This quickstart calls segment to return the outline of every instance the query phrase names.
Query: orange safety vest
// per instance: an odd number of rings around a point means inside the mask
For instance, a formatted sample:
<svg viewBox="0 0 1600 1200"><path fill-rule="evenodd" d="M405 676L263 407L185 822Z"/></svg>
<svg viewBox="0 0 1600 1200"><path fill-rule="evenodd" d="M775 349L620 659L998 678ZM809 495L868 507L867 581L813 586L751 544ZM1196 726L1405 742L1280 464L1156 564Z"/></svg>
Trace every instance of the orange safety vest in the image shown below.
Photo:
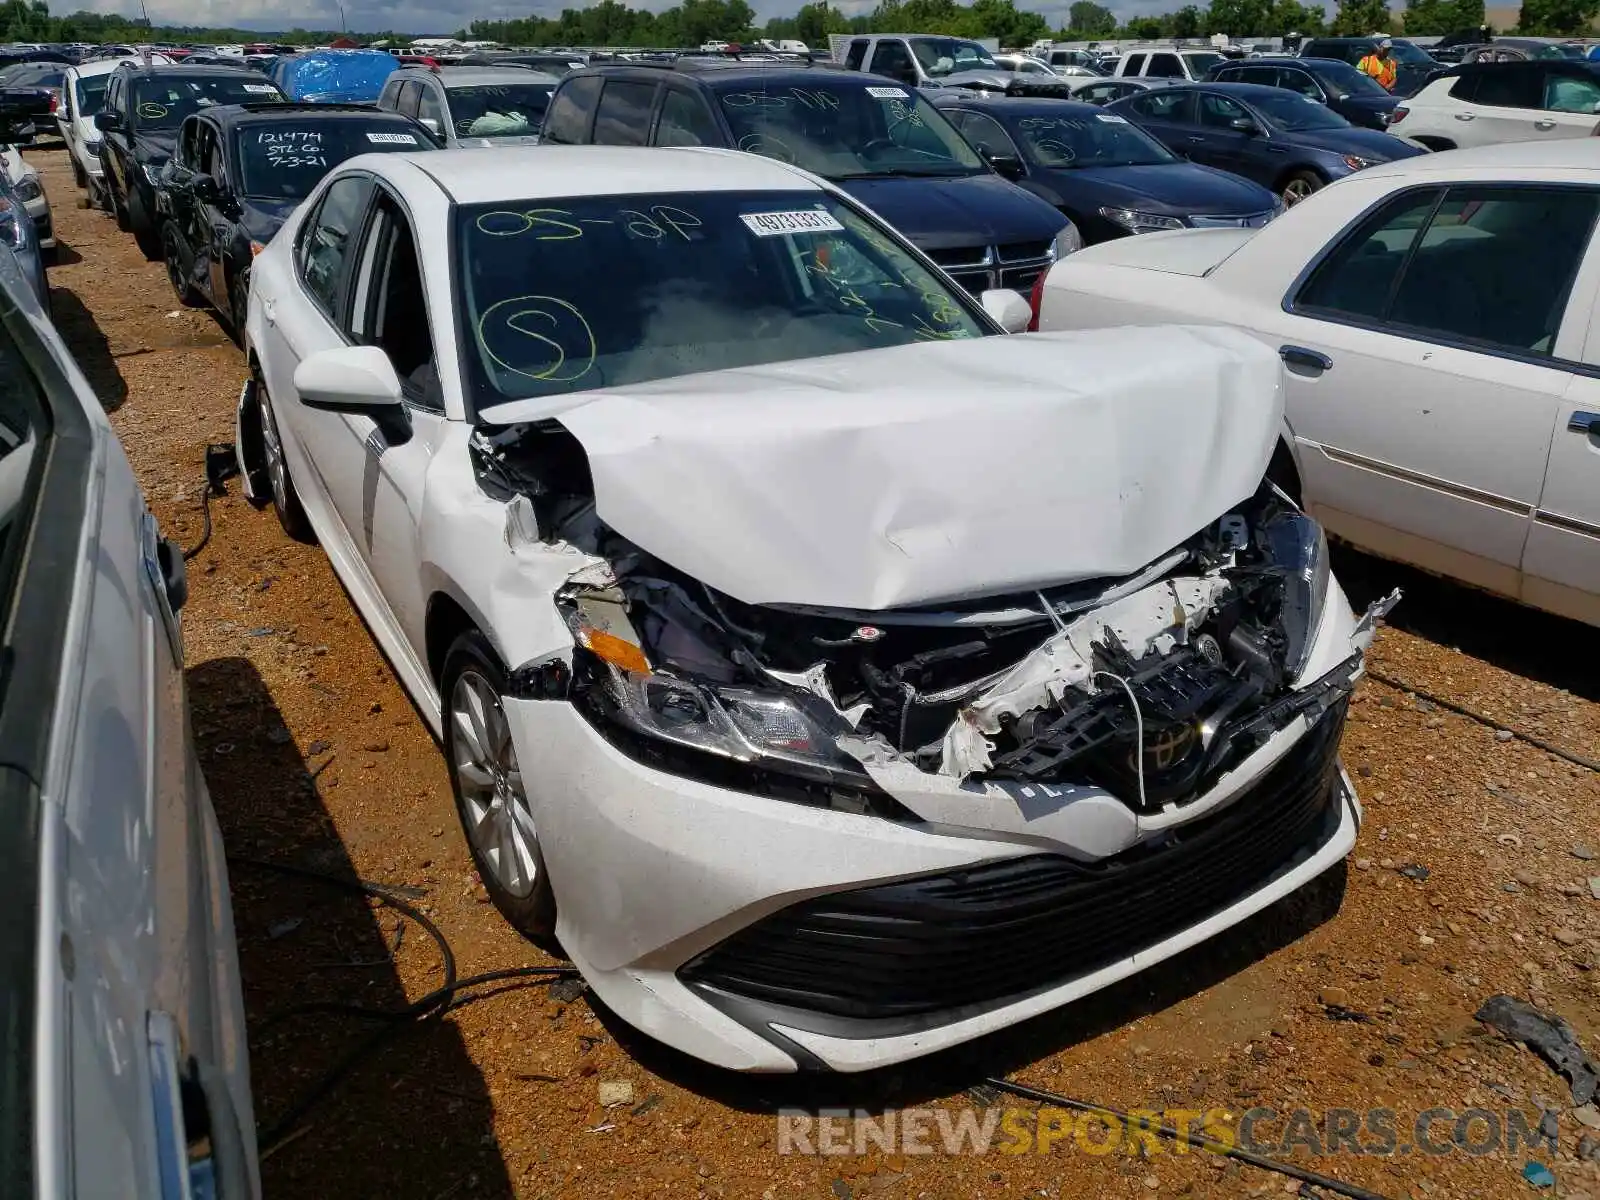
<svg viewBox="0 0 1600 1200"><path fill-rule="evenodd" d="M1375 79L1387 90L1392 91L1396 83L1397 67L1392 58L1385 60L1374 53L1363 57L1357 65L1359 70Z"/></svg>

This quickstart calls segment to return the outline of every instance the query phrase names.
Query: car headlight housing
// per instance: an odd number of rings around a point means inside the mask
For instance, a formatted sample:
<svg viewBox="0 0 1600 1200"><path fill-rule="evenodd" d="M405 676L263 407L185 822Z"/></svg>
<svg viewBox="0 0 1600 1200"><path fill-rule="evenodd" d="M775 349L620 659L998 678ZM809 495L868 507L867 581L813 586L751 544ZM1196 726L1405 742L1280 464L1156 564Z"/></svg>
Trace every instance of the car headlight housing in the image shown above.
<svg viewBox="0 0 1600 1200"><path fill-rule="evenodd" d="M1185 222L1177 217L1125 208L1109 207L1100 207L1099 214L1132 234L1185 228Z"/></svg>
<svg viewBox="0 0 1600 1200"><path fill-rule="evenodd" d="M25 176L13 184L13 189L18 198L25 202L32 202L42 197L43 191L36 177L32 176Z"/></svg>
<svg viewBox="0 0 1600 1200"><path fill-rule="evenodd" d="M1282 605L1282 626L1286 639L1285 665L1290 679L1299 679L1308 664L1328 593L1331 575L1326 537L1321 525L1303 513L1289 512L1268 522L1263 530L1269 554L1275 566L1284 572L1285 582Z"/></svg>
<svg viewBox="0 0 1600 1200"><path fill-rule="evenodd" d="M146 163L141 165L141 169L148 182L153 186L157 185L160 181L161 167Z"/></svg>
<svg viewBox="0 0 1600 1200"><path fill-rule="evenodd" d="M838 749L836 737L849 729L818 700L802 693L703 683L658 671L635 671L620 665L580 646L574 655L574 683L580 707L593 720L621 727L629 733L736 763L824 784L870 786L859 765Z"/></svg>
<svg viewBox="0 0 1600 1200"><path fill-rule="evenodd" d="M1083 248L1084 243L1080 232L1075 224L1068 219L1066 225L1054 236L1049 255L1051 261L1057 261Z"/></svg>
<svg viewBox="0 0 1600 1200"><path fill-rule="evenodd" d="M1353 171L1358 171L1377 164L1380 160L1353 155L1345 155L1341 157L1345 164Z"/></svg>
<svg viewBox="0 0 1600 1200"><path fill-rule="evenodd" d="M0 241L15 250L22 250L27 246L33 231L32 221L26 212L8 198L0 197Z"/></svg>

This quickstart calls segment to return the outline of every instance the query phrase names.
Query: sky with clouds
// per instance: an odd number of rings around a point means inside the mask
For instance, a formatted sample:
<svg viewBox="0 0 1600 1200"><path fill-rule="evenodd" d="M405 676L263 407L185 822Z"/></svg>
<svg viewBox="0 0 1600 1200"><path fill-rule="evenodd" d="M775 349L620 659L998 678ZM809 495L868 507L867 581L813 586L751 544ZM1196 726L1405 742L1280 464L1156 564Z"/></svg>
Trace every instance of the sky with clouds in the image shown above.
<svg viewBox="0 0 1600 1200"><path fill-rule="evenodd" d="M345 18L351 31L398 29L422 33L447 33L466 26L471 20L522 17L537 13L555 16L564 7L582 6L584 0L343 0ZM153 23L222 26L269 30L295 27L335 29L340 25L339 0L143 0ZM83 10L139 16L139 0L52 0L50 9L57 14ZM1100 0L1121 15L1166 11L1178 7L1185 0ZM793 13L805 0L749 0L760 18ZM1068 0L1018 0L1020 8L1039 12L1058 23ZM848 13L871 10L877 0L834 0L835 5ZM627 0L635 6L659 9L671 6L677 0Z"/></svg>

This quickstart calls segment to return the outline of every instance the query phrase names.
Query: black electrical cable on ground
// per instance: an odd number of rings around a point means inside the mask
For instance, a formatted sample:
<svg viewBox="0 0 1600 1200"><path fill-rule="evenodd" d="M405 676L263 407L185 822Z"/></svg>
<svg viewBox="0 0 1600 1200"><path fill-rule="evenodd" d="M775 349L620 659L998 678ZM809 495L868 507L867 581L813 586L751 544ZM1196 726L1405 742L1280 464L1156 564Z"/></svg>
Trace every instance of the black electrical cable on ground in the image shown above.
<svg viewBox="0 0 1600 1200"><path fill-rule="evenodd" d="M1497 731L1505 732L1513 738L1570 763L1600 774L1600 761L1578 754L1506 725L1486 715L1377 671L1368 666L1366 673L1372 679L1402 692L1419 697Z"/></svg>
<svg viewBox="0 0 1600 1200"><path fill-rule="evenodd" d="M440 950L445 982L413 1003L397 1008L379 1008L343 1002L307 1002L276 1013L254 1031L259 1034L261 1030L296 1016L318 1013L340 1013L381 1020L386 1023L353 1046L286 1108L270 1126L264 1127L257 1133L263 1159L300 1134L293 1127L355 1069L389 1043L456 1008L471 1002L475 997L461 994L464 990L486 984L517 980L551 983L559 979L577 977L576 968L560 966L508 968L460 978L450 945L435 923L415 906L381 886L284 863L229 855L229 864L275 873L377 900L417 923Z"/></svg>
<svg viewBox="0 0 1600 1200"><path fill-rule="evenodd" d="M1389 1200L1382 1194L1315 1172L1292 1163L1278 1160L1198 1134L1187 1132L1150 1117L1133 1115L1110 1107L1079 1100L998 1077L989 1077L982 1082L993 1088L1038 1103L1095 1115L1124 1127L1151 1133L1165 1140L1189 1146L1296 1179L1317 1188L1356 1200Z"/></svg>
<svg viewBox="0 0 1600 1200"><path fill-rule="evenodd" d="M203 550L211 538L213 529L210 505L213 492L213 485L208 481L202 493L202 504L203 526L201 535L197 543L193 547L183 551L182 557L185 562L191 560Z"/></svg>

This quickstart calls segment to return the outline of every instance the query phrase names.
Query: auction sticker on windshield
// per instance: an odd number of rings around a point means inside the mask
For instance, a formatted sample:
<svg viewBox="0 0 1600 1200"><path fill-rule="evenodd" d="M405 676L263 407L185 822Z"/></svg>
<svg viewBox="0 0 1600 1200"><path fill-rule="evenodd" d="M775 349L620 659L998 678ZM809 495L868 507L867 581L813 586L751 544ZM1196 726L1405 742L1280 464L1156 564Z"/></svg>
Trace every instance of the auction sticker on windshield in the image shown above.
<svg viewBox="0 0 1600 1200"><path fill-rule="evenodd" d="M278 90L275 86L270 84L244 84L244 91L254 94L275 94Z"/></svg>
<svg viewBox="0 0 1600 1200"><path fill-rule="evenodd" d="M879 99L907 100L908 96L904 90L892 87L869 87L865 90L870 96Z"/></svg>
<svg viewBox="0 0 1600 1200"><path fill-rule="evenodd" d="M764 237L795 233L828 232L842 231L845 227L830 214L824 211L813 209L807 210L741 214L741 219L754 234Z"/></svg>
<svg viewBox="0 0 1600 1200"><path fill-rule="evenodd" d="M1104 123L1127 124L1126 119L1116 114L1097 114L1097 120Z"/></svg>
<svg viewBox="0 0 1600 1200"><path fill-rule="evenodd" d="M376 144L396 144L417 145L417 140L414 135L407 133L378 133L368 132L366 136L369 142Z"/></svg>

